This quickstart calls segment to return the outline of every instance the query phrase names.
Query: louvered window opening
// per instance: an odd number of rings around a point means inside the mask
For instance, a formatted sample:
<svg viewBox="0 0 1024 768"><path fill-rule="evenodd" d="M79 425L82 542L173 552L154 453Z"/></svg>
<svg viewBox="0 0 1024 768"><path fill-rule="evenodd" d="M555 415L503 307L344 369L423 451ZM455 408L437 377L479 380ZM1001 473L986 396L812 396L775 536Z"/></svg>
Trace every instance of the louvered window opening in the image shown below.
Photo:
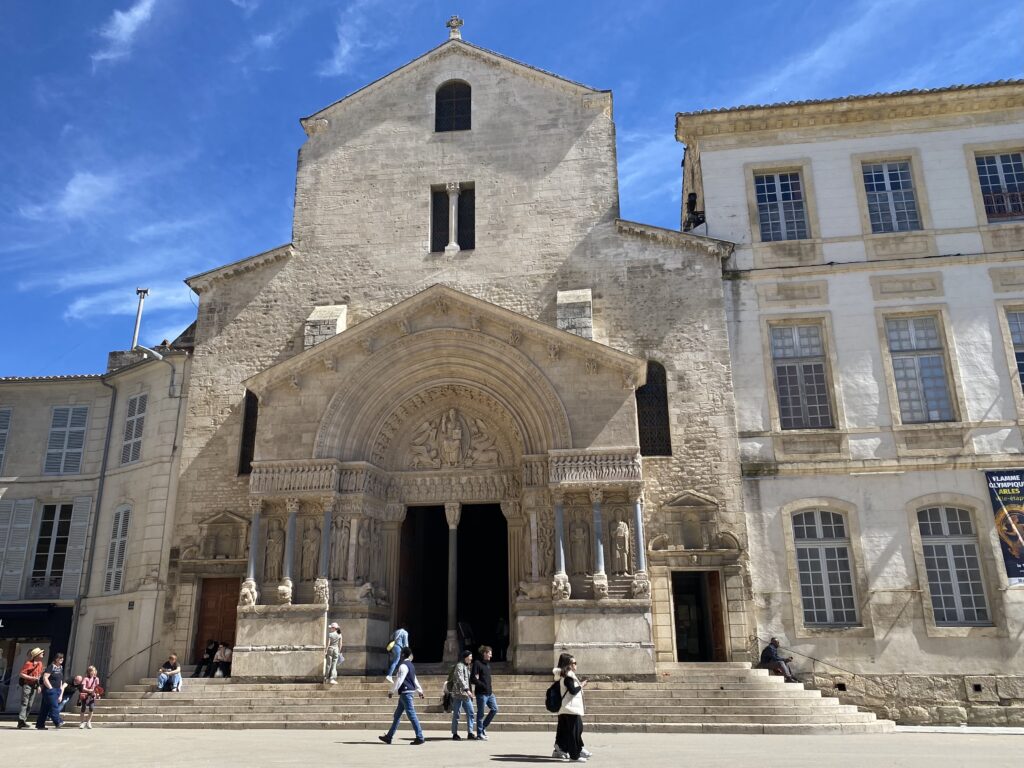
<svg viewBox="0 0 1024 768"><path fill-rule="evenodd" d="M842 514L822 510L812 510L793 515L793 526L804 621L805 625L830 626L852 626L858 623L852 572L849 541Z"/></svg>
<svg viewBox="0 0 1024 768"><path fill-rule="evenodd" d="M112 594L119 593L122 589L131 512L131 507L124 506L119 508L115 511L110 541L108 547L103 588L104 594Z"/></svg>
<svg viewBox="0 0 1024 768"><path fill-rule="evenodd" d="M9 436L12 413L11 408L0 408L0 476L3 476L4 463Z"/></svg>
<svg viewBox="0 0 1024 768"><path fill-rule="evenodd" d="M139 394L128 399L121 457L121 465L139 461L141 457L142 441L148 398L148 394Z"/></svg>
<svg viewBox="0 0 1024 768"><path fill-rule="evenodd" d="M1024 152L1008 152L993 155L977 156L976 163L983 200L988 221L1024 220Z"/></svg>
<svg viewBox="0 0 1024 768"><path fill-rule="evenodd" d="M932 607L936 625L953 626L991 625L979 555L977 537L969 510L952 507L932 507L917 511L917 515Z"/></svg>
<svg viewBox="0 0 1024 768"><path fill-rule="evenodd" d="M886 319L886 331L892 363L902 422L907 423L952 422L954 416L946 370L946 358L937 318L933 316Z"/></svg>
<svg viewBox="0 0 1024 768"><path fill-rule="evenodd" d="M53 408L44 465L44 474L78 474L81 470L88 416L88 406L66 407L62 406Z"/></svg>
<svg viewBox="0 0 1024 768"><path fill-rule="evenodd" d="M257 396L252 392L247 390L244 399L241 438L240 443L238 475L250 475L252 471L252 463L254 456L258 419L259 401Z"/></svg>
<svg viewBox="0 0 1024 768"><path fill-rule="evenodd" d="M661 364L654 361L648 361L646 383L635 391L640 449L642 456L671 456L672 452L667 392L667 381L665 369Z"/></svg>
<svg viewBox="0 0 1024 768"><path fill-rule="evenodd" d="M780 425L783 430L796 429L833 428L833 422L830 405L821 326L816 324L776 326L771 328L771 340L776 392L779 412Z"/></svg>
<svg viewBox="0 0 1024 768"><path fill-rule="evenodd" d="M438 88L435 99L435 132L445 132L471 130L471 86L465 82L455 81L449 81Z"/></svg>
<svg viewBox="0 0 1024 768"><path fill-rule="evenodd" d="M64 573L73 508L72 503L44 505L28 589L29 597L42 598L55 598L60 596Z"/></svg>

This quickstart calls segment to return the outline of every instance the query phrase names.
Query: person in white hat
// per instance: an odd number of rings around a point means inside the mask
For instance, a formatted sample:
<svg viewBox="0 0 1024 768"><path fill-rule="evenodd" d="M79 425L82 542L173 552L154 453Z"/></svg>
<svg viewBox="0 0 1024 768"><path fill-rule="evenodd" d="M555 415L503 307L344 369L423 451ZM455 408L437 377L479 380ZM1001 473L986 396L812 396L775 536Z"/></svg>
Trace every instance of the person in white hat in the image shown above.
<svg viewBox="0 0 1024 768"><path fill-rule="evenodd" d="M323 683L333 685L337 684L337 667L340 661L343 661L342 651L342 634L338 623L332 622L328 627L328 632L325 647L325 665Z"/></svg>
<svg viewBox="0 0 1024 768"><path fill-rule="evenodd" d="M43 673L43 666L42 659L45 653L41 648L35 647L28 653L28 659L20 670L19 677L19 685L21 689L22 697L17 728L21 729L28 727L27 721L28 715L39 687L41 677Z"/></svg>

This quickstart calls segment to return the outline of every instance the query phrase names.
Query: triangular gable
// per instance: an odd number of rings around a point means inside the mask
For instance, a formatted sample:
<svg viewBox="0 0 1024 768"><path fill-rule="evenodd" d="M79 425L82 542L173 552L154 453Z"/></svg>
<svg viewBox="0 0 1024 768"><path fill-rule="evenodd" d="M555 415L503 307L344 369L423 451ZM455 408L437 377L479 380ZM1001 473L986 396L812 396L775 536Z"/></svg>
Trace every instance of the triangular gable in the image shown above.
<svg viewBox="0 0 1024 768"><path fill-rule="evenodd" d="M717 508L719 504L718 500L709 495L698 492L694 490L687 490L663 505L669 508L698 509Z"/></svg>
<svg viewBox="0 0 1024 768"><path fill-rule="evenodd" d="M485 62L563 87L585 93L609 93L611 91L596 89L542 69L532 66L490 50L472 44L460 39L449 39L432 49L393 71L362 87L322 109L300 120L303 128L309 136L316 130L315 122L327 113L342 104L375 90L388 80L408 73L440 58L459 52L467 54Z"/></svg>
<svg viewBox="0 0 1024 768"><path fill-rule="evenodd" d="M418 314L431 313L444 306L444 312L454 309L512 328L524 336L535 336L557 345L568 354L572 353L619 371L639 387L646 381L646 361L602 344L559 329L441 284L436 284L384 310L376 315L293 357L272 366L246 380L246 387L259 395L280 382L292 380L302 371L314 367L331 369L336 357L345 350L369 342L374 335L390 326L406 323Z"/></svg>
<svg viewBox="0 0 1024 768"><path fill-rule="evenodd" d="M248 520L230 511L224 510L213 514L203 520L199 521L199 525L203 526L207 526L215 524L248 524Z"/></svg>

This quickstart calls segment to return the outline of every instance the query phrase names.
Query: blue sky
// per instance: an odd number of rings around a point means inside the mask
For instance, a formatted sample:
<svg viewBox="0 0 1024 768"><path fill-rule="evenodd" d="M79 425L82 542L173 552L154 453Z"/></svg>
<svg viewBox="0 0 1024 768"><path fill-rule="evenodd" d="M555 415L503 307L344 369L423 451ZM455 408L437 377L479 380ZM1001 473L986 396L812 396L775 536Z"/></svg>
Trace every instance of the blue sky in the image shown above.
<svg viewBox="0 0 1024 768"><path fill-rule="evenodd" d="M182 278L290 241L296 151L305 139L297 121L425 52L447 38L443 23L454 12L465 17L465 40L589 85L614 90L622 216L662 226L678 227L680 146L673 140L673 114L679 111L1024 77L1024 4L1002 0L907 0L682 2L678 0L525 0L442 2L435 0L91 0L5 0L0 6L0 275L2 281L0 375L46 375L102 371L108 350L129 346L138 286L150 287L141 340L153 344L175 335L194 318L196 300Z"/></svg>

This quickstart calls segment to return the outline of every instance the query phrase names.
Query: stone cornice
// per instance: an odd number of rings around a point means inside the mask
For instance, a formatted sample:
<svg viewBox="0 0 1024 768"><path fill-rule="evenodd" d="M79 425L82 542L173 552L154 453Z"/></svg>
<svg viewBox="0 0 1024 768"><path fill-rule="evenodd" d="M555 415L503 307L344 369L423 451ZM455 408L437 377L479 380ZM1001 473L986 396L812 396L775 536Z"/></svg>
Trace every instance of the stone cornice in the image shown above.
<svg viewBox="0 0 1024 768"><path fill-rule="evenodd" d="M900 120L1024 108L1024 80L1009 80L984 84L927 90L918 90L821 100L738 107L676 114L676 139L689 145L706 136L813 128L846 124Z"/></svg>
<svg viewBox="0 0 1024 768"><path fill-rule="evenodd" d="M198 294L201 294L212 286L214 282L255 270L264 266L295 255L295 251L290 243L255 255L187 278L183 281Z"/></svg>
<svg viewBox="0 0 1024 768"><path fill-rule="evenodd" d="M723 259L731 255L735 246L730 242L696 235L622 219L616 219L617 231L621 234L633 235L643 237L673 246L681 246L696 247L710 255Z"/></svg>

